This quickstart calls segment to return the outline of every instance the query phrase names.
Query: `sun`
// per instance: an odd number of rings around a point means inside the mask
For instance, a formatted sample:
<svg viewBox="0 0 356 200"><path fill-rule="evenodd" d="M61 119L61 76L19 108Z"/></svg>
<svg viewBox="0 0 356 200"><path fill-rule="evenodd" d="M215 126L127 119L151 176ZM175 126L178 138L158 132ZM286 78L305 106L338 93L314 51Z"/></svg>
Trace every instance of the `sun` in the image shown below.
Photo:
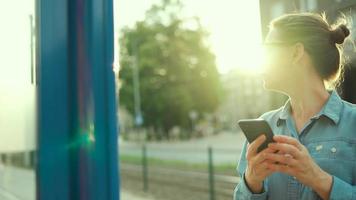
<svg viewBox="0 0 356 200"><path fill-rule="evenodd" d="M207 28L210 28L211 34L210 39L212 44L213 50L216 55L217 66L220 73L227 73L238 68L239 71L254 72L258 73L262 71L263 58L264 58L262 45L261 26L259 7L258 1L244 1L244 8L236 10L242 2L236 0L235 5L230 4L219 12L213 13L212 21Z"/></svg>

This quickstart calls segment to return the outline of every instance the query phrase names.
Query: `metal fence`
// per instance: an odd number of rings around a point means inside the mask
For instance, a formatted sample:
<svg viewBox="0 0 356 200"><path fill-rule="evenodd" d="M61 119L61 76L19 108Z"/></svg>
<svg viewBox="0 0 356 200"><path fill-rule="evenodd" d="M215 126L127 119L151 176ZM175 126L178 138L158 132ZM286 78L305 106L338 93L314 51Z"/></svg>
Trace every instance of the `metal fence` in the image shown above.
<svg viewBox="0 0 356 200"><path fill-rule="evenodd" d="M208 200L232 199L233 190L239 179L236 173L236 166L240 151L237 149L227 149L207 147L206 149L188 148L164 148L150 147L146 145L141 146L131 147L131 153L135 152L139 162L131 163L121 159L121 175L132 179L136 179L141 182L143 191L148 192L151 184L170 185L188 191L198 191L202 193L208 194ZM175 156L180 154L186 155L186 159L183 159L182 163L187 163L187 165L199 165L198 169L195 168L174 166L174 164L168 165L158 163L150 162L153 159L161 157L159 160L177 160L182 159L182 156ZM231 157L230 162L226 162L227 158L222 159L220 158L228 155ZM126 149L119 155L124 156L129 151ZM204 156L195 162L190 158L196 159ZM157 151L161 152L162 154L158 156ZM216 160L221 160L218 162L213 162ZM222 167L226 169L221 169Z"/></svg>

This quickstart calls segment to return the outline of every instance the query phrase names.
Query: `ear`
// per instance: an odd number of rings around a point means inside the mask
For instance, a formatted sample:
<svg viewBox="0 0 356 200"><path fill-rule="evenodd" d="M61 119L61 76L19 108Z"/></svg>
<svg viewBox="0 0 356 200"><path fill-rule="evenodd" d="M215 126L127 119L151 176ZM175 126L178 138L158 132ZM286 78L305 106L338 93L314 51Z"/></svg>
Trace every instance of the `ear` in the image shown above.
<svg viewBox="0 0 356 200"><path fill-rule="evenodd" d="M297 43L293 46L292 59L293 64L295 64L299 63L304 55L305 51L304 46L302 43L299 42Z"/></svg>

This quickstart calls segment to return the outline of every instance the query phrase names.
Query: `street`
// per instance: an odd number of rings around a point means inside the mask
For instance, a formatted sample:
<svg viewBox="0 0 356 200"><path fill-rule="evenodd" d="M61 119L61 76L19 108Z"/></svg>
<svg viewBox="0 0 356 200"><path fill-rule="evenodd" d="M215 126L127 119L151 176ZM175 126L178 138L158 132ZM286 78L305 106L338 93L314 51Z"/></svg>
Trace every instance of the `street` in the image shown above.
<svg viewBox="0 0 356 200"><path fill-rule="evenodd" d="M245 139L244 135L241 133L224 132L217 135L208 136L204 138L199 138L193 139L186 141L178 141L150 142L146 143L147 149L147 157L154 158L166 160L175 160L182 161L190 163L207 163L208 157L207 149L210 145L213 149L213 154L214 164L238 163L237 162L240 155L243 143ZM120 155L127 155L140 157L142 154L142 144L133 142L120 141L119 150Z"/></svg>

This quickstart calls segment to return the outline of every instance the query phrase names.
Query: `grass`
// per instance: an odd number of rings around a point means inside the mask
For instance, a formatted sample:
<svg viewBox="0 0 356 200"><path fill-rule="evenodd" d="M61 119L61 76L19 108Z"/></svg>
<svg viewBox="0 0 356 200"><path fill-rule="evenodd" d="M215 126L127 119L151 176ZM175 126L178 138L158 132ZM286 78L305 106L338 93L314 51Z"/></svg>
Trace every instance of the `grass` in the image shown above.
<svg viewBox="0 0 356 200"><path fill-rule="evenodd" d="M208 169L208 163L189 163L184 161L178 160L170 160L148 157L147 159L148 165L155 166L172 168L185 170L198 171L207 171ZM214 172L224 174L235 175L236 164L230 163L223 163L225 164L214 165ZM142 157L140 156L124 155L120 155L120 162L124 163L141 165L142 163Z"/></svg>

